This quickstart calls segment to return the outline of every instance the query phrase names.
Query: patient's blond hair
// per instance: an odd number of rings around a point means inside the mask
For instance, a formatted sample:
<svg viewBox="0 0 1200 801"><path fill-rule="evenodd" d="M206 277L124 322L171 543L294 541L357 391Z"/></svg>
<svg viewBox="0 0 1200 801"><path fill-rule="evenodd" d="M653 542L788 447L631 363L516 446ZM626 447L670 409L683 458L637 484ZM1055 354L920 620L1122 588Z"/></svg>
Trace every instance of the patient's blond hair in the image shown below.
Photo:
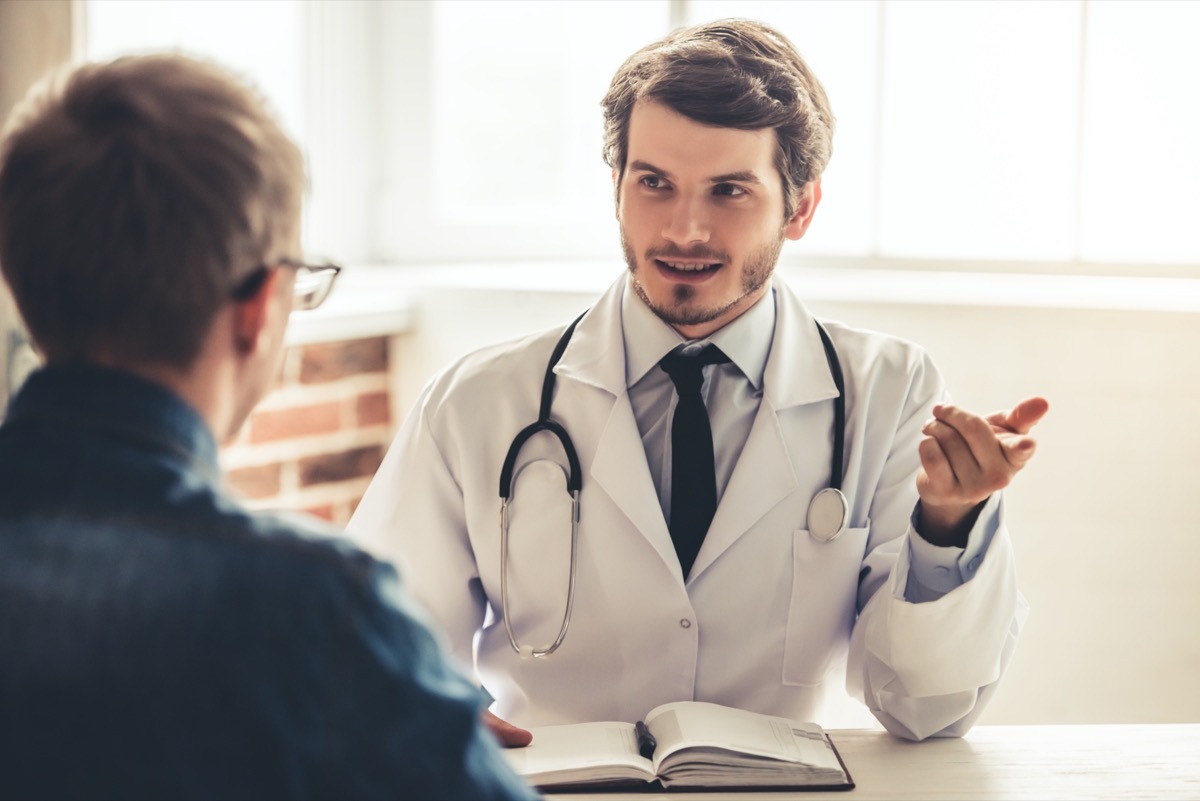
<svg viewBox="0 0 1200 801"><path fill-rule="evenodd" d="M296 238L305 178L302 154L274 120L259 94L213 64L179 55L151 55L77 66L48 77L13 110L0 141L0 265L31 335L50 361L87 361L96 356L184 367L191 365L219 307L237 282L261 263L281 256Z"/></svg>

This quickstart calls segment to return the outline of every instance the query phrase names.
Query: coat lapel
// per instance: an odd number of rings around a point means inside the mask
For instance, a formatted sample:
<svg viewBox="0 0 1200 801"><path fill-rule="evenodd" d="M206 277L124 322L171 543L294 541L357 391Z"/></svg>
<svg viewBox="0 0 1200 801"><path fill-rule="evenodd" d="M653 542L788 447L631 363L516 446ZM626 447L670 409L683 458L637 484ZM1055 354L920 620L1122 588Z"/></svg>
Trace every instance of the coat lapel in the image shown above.
<svg viewBox="0 0 1200 801"><path fill-rule="evenodd" d="M621 305L626 280L623 275L597 302L581 320L554 372L561 378L578 381L605 391L614 398L607 419L603 421L595 455L590 465L585 465L585 473L612 501L654 548L682 584L683 578L650 472L626 387L626 380ZM569 431L572 426L596 425L598 421L568 421L564 422ZM582 513L585 517L588 513L585 505Z"/></svg>
<svg viewBox="0 0 1200 801"><path fill-rule="evenodd" d="M616 401L600 436L597 452L590 471L591 477L648 541L682 584L683 576L647 463L630 402L626 394L622 394Z"/></svg>
<svg viewBox="0 0 1200 801"><path fill-rule="evenodd" d="M798 484L776 412L764 397L741 455L720 502L691 572L694 579L773 507L797 489Z"/></svg>

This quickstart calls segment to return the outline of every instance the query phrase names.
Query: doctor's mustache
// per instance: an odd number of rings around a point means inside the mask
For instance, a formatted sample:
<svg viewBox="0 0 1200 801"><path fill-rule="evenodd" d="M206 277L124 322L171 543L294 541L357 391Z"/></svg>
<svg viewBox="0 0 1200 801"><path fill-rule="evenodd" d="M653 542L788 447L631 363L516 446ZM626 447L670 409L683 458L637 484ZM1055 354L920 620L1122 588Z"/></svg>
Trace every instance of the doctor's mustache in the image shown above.
<svg viewBox="0 0 1200 801"><path fill-rule="evenodd" d="M657 259L661 261L682 260L703 260L710 263L728 263L732 260L727 252L712 250L700 247L687 250L682 250L674 248L651 248L646 251L645 256L647 260Z"/></svg>

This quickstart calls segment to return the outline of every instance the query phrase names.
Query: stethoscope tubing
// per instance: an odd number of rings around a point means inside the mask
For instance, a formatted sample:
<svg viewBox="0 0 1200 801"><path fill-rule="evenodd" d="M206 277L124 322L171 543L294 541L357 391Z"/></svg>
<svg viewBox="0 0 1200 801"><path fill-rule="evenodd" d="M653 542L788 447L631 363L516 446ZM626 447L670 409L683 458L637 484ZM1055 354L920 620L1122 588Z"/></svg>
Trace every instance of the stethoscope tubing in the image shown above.
<svg viewBox="0 0 1200 801"><path fill-rule="evenodd" d="M503 464L499 479L501 546L501 613L507 636L513 649L523 658L544 658L558 650L565 638L573 611L577 571L578 531L581 513L582 468L573 441L564 426L550 417L555 381L554 369L565 351L578 324L585 314L587 309L567 326L557 342L548 361L542 384L538 419L521 430L511 443ZM509 505L512 496L513 474L520 450L531 437L542 431L550 431L559 441L569 463L566 478L567 492L572 497L570 563L566 606L558 634L551 644L540 647L519 644L512 629L508 593ZM835 504L840 504L840 519L829 533L811 531L814 537L824 542L836 539L845 527L849 507L842 491L845 437L846 403L843 371L835 348L824 326L815 320L831 374L838 393L834 400L833 441L829 487L819 493L814 500L836 496ZM810 503L810 518L814 508Z"/></svg>
<svg viewBox="0 0 1200 801"><path fill-rule="evenodd" d="M844 376L839 357L826 329L819 321L815 321L819 335L822 341L831 375L838 393L834 400L834 419L833 430L834 440L832 451L829 488L840 491L842 487L844 458L846 411Z"/></svg>

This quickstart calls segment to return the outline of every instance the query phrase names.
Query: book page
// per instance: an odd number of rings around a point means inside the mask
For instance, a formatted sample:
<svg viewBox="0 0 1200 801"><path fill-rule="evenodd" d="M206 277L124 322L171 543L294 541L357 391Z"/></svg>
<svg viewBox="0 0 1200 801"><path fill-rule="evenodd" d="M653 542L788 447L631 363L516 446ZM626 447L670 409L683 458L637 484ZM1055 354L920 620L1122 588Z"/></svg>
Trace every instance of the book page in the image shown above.
<svg viewBox="0 0 1200 801"><path fill-rule="evenodd" d="M656 770L670 755L685 749L718 749L738 754L840 770L840 764L825 738L823 729L816 724L804 723L703 702L678 702L659 706L646 716L646 723L658 744L654 760Z"/></svg>
<svg viewBox="0 0 1200 801"><path fill-rule="evenodd" d="M533 739L531 744L522 748L503 748L503 755L516 773L536 785L604 782L635 779L649 781L654 778L651 761L639 755L634 725L622 722L596 722L531 728Z"/></svg>

